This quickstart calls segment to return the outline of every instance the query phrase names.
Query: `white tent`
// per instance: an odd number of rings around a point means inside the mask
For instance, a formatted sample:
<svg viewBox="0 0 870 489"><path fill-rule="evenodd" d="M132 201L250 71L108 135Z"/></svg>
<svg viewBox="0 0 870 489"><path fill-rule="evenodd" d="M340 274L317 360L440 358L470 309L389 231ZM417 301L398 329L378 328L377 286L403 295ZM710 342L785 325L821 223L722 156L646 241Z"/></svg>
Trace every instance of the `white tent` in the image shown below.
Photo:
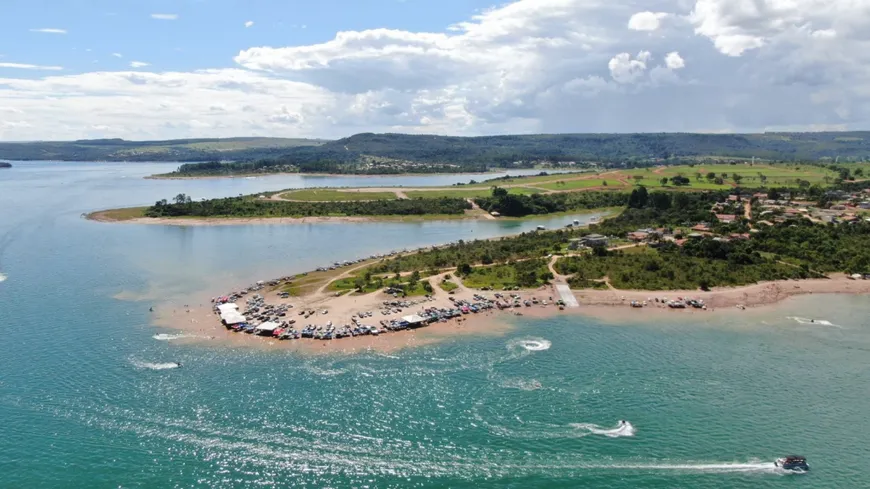
<svg viewBox="0 0 870 489"><path fill-rule="evenodd" d="M411 315L402 317L403 320L406 321L411 324L420 324L424 322L425 322L425 318L415 314L416 315Z"/></svg>
<svg viewBox="0 0 870 489"><path fill-rule="evenodd" d="M272 322L265 322L255 328L256 333L257 332L271 332L278 328L279 324Z"/></svg>
<svg viewBox="0 0 870 489"><path fill-rule="evenodd" d="M237 312L239 308L235 303L225 303L227 304L222 304L218 306L217 307L218 311L222 314L230 312Z"/></svg>
<svg viewBox="0 0 870 489"><path fill-rule="evenodd" d="M224 323L229 326L233 325L247 322L246 318L242 315L235 311L229 311L226 313L222 313L221 318Z"/></svg>

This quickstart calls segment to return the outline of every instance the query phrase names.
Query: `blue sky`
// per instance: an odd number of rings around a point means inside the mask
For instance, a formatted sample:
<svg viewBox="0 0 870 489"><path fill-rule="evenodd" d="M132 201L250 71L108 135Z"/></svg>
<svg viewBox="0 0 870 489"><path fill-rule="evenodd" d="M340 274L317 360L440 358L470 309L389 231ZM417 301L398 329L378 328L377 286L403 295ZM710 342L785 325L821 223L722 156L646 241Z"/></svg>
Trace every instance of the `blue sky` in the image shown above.
<svg viewBox="0 0 870 489"><path fill-rule="evenodd" d="M446 0L437 2L414 0L368 0L364 1L332 0L305 1L253 0L110 1L106 0L4 0L0 20L0 61L64 67L64 73L126 69L133 60L147 62L155 70L187 70L234 67L233 56L252 46L280 46L312 44L329 40L340 30L361 30L384 27L418 30L442 30L457 19L466 18L490 3L471 0ZM39 76L39 73L23 73L0 68L0 75ZM66 34L33 32L38 29L62 29ZM154 19L153 14L178 16L176 20ZM255 22L249 29L244 26L249 21ZM114 57L113 53L122 54L123 58Z"/></svg>
<svg viewBox="0 0 870 489"><path fill-rule="evenodd" d="M751 132L771 130L837 130L870 128L870 2L817 0L508 0L498 3L479 0L322 0L311 2L267 0L4 0L0 9L0 140L58 140L111 137L134 139L249 136L341 137L360 132L394 132L467 135L556 132Z"/></svg>

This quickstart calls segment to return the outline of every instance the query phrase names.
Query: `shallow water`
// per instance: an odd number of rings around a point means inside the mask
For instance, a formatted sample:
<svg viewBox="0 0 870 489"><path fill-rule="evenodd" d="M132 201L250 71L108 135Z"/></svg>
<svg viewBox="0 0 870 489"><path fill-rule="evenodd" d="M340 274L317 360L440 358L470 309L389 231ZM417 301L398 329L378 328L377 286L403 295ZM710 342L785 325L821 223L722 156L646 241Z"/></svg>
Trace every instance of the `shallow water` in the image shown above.
<svg viewBox="0 0 870 489"><path fill-rule="evenodd" d="M142 164L53 166L23 163L0 175L0 271L9 278L0 285L0 420L0 487L389 487L738 487L866 487L863 462L868 456L867 377L870 372L870 301L865 297L805 296L769 310L616 324L578 316L518 320L506 336L473 336L388 354L374 352L351 356L302 356L297 353L189 345L179 337L150 325L149 304L177 294L196 294L220 286L304 270L332 261L420 245L510 233L530 223L447 222L418 224L372 223L194 228L102 224L81 220L80 213L105 207L146 203L184 191L197 197L249 193L293 184L270 179L187 182L142 180L139 176L165 170ZM813 472L798 476L776 470L772 459L793 452L808 456Z"/></svg>

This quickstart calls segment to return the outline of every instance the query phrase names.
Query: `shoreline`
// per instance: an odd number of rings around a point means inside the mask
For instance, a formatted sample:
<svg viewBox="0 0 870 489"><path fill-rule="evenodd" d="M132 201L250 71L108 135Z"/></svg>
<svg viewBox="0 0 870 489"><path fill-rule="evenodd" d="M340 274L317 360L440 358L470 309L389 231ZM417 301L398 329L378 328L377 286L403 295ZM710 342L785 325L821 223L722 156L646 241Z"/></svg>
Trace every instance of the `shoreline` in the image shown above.
<svg viewBox="0 0 870 489"><path fill-rule="evenodd" d="M584 173L579 171L563 171L559 169L551 168L514 168L510 169L492 169L485 172L470 172L408 173L358 174L349 173L343 174L324 173L318 172L312 173L290 172L262 173L253 173L226 175L181 176L171 176L171 174L156 174L143 177L144 179L167 180L222 179L277 176L284 175L314 176L317 177L352 177L356 178L373 177L402 177L417 176L484 175L490 173L494 174L507 173L518 170L527 170L554 171L559 170L559 173ZM183 164L196 162L161 162L164 163L174 163Z"/></svg>
<svg viewBox="0 0 870 489"><path fill-rule="evenodd" d="M507 222L520 222L528 220L599 214L602 220L617 213L621 208L582 209L548 214L532 215L521 217L501 217L494 219L484 212L451 215L447 214L362 216L319 216L297 217L215 217L211 218L197 217L181 217L177 218L165 217L158 218L142 217L116 218L111 215L145 208L133 207L132 208L110 209L91 212L84 215L87 220L103 223L188 226L212 226L262 224L302 224L335 223L386 222L400 222L413 223L437 221L486 221L497 220Z"/></svg>
<svg viewBox="0 0 870 489"><path fill-rule="evenodd" d="M708 291L645 291L580 289L571 291L581 306L562 310L553 305L488 310L415 329L384 333L378 336L359 336L331 340L299 339L284 340L236 332L226 328L212 310L213 305L205 298L196 308L167 304L158 307L154 325L177 332L179 343L288 350L308 354L350 354L375 351L388 352L438 343L466 336L504 335L513 330L515 321L521 319L539 320L562 315L569 317L584 316L620 324L628 324L639 319L669 318L717 317L764 310L803 295L817 294L870 295L870 281L852 280L839 273L828 279L816 279L764 282L745 286L719 288ZM416 313L424 307L449 308L453 304L450 299L472 301L476 293L492 299L494 292L482 292L461 285L453 294L446 293L438 286L445 273L427 278L434 289L431 301L415 305L390 316L380 315L378 310L384 300L394 300L382 291L361 295L346 294L336 297L326 289L330 282L353 272L357 267L352 267L338 275L330 278L316 291L301 296L279 299L279 286L261 294L269 304L292 304L286 319L297 319L297 324L290 327L300 331L311 322L297 315L300 310L317 310L312 320L316 323L334 322L336 326L351 323L351 318L360 312L371 311L375 314L362 322L372 324ZM657 298L675 299L679 297L705 300L708 309L670 309L662 302L652 302L644 308L633 308L628 304L633 300L647 300ZM524 300L534 297L543 300L559 299L559 293L552 284L538 288L516 291ZM240 308L244 309L244 299L239 299Z"/></svg>

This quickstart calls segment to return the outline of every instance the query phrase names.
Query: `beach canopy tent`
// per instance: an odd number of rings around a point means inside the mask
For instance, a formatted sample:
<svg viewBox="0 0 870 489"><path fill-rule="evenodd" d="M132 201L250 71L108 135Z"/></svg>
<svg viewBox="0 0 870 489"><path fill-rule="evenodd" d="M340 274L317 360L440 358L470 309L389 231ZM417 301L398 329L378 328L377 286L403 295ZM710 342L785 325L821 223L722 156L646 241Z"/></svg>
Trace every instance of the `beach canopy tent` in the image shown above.
<svg viewBox="0 0 870 489"><path fill-rule="evenodd" d="M260 332L271 332L278 328L279 324L272 322L265 322L255 328L255 331Z"/></svg>
<svg viewBox="0 0 870 489"><path fill-rule="evenodd" d="M226 304L222 304L216 307L221 314L223 314L231 312L237 312L239 308L236 304L232 303L228 303Z"/></svg>
<svg viewBox="0 0 870 489"><path fill-rule="evenodd" d="M402 317L403 320L407 322L411 325L416 325L423 324L426 320L426 319L420 316L415 314L416 315L411 315Z"/></svg>
<svg viewBox="0 0 870 489"><path fill-rule="evenodd" d="M247 322L247 318L236 311L229 311L226 313L221 313L220 317L224 323L228 326L239 324Z"/></svg>

